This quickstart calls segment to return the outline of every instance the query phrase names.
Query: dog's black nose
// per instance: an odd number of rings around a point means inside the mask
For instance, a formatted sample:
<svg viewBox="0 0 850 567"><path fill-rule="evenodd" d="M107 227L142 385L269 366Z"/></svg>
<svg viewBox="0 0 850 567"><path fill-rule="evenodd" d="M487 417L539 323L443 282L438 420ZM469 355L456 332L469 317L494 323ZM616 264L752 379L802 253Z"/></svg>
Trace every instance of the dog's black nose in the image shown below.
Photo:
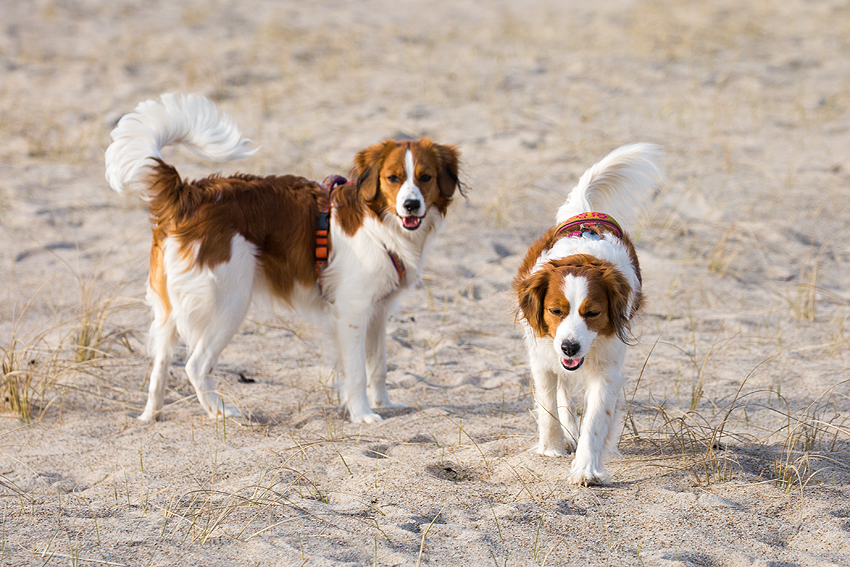
<svg viewBox="0 0 850 567"><path fill-rule="evenodd" d="M561 348L563 353L568 357L573 357L580 351L581 347L579 343L566 340L562 342Z"/></svg>
<svg viewBox="0 0 850 567"><path fill-rule="evenodd" d="M408 213L412 213L419 210L421 205L420 200L416 199L408 199L403 202L403 207Z"/></svg>

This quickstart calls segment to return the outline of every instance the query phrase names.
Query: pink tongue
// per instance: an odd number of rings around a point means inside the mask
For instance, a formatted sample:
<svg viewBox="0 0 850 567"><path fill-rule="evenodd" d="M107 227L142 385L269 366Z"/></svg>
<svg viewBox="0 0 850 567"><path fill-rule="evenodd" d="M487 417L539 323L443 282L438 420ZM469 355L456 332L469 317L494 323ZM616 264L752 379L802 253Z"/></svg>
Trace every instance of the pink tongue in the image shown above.
<svg viewBox="0 0 850 567"><path fill-rule="evenodd" d="M410 216L402 218L404 227L413 228L417 227L420 223L420 219L415 216Z"/></svg>
<svg viewBox="0 0 850 567"><path fill-rule="evenodd" d="M562 359L562 363L565 368L569 369L573 369L577 368L582 364L583 360L581 357L577 359Z"/></svg>

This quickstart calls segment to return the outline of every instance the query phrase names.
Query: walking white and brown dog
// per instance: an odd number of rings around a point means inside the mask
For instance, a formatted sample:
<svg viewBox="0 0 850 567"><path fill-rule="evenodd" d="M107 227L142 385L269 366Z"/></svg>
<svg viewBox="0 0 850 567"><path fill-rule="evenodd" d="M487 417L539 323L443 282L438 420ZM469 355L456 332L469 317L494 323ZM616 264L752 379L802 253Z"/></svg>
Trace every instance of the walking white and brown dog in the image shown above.
<svg viewBox="0 0 850 567"><path fill-rule="evenodd" d="M609 480L602 458L606 449L612 449L617 439L617 403L626 380L622 373L632 319L641 306L641 278L638 259L632 242L620 224L639 220L647 196L661 176L654 160L661 154L660 147L649 144L635 144L620 147L585 172L556 214L556 224L530 247L514 281L533 378L539 436L538 453L552 457L576 451L568 481L574 484L600 484ZM578 386L586 391L580 433L570 395Z"/></svg>
<svg viewBox="0 0 850 567"><path fill-rule="evenodd" d="M145 101L119 121L106 154L106 179L117 192L137 191L149 204L153 232L147 300L154 312L149 338L154 359L147 404L139 419L147 421L161 417L169 366L178 335L186 342L189 357L184 367L204 409L211 417L239 415L216 391L212 373L219 356L242 322L253 298L270 298L325 328L330 355L342 372L341 395L352 421L371 423L382 418L371 409L391 406L386 386L385 321L401 291L419 280L427 247L439 230L458 186L459 151L426 139L400 142L389 140L357 152L348 182L338 176L324 185L296 176L215 175L195 181L183 181L175 168L162 161L161 148L180 143L205 158L219 162L252 155L255 151L226 114L220 114L212 102L200 96L165 94L160 101Z"/></svg>

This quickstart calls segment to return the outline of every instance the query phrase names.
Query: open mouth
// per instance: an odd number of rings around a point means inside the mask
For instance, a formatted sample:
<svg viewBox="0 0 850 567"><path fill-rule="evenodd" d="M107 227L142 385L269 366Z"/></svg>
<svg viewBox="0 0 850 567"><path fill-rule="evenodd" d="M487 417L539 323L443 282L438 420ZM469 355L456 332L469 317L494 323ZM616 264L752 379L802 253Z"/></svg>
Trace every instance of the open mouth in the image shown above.
<svg viewBox="0 0 850 567"><path fill-rule="evenodd" d="M569 371L575 371L579 369L582 365L584 361L584 356L579 358L562 358L561 363L564 368Z"/></svg>
<svg viewBox="0 0 850 567"><path fill-rule="evenodd" d="M402 223L405 229L409 230L413 230L417 229L420 225L423 217L411 216L401 217Z"/></svg>

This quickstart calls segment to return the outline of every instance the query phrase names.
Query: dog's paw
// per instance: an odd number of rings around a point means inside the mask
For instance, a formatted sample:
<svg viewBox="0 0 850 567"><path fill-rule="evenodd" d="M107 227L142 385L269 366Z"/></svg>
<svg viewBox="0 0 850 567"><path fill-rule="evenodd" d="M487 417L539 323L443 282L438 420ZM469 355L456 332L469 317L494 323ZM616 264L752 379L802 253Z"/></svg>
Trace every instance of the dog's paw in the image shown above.
<svg viewBox="0 0 850 567"><path fill-rule="evenodd" d="M145 411L135 418L140 421L146 423L150 423L159 420L159 414L154 412L149 411Z"/></svg>
<svg viewBox="0 0 850 567"><path fill-rule="evenodd" d="M589 466L573 466L570 474L567 480L569 484L580 486L594 486L606 484L609 480L609 476L603 467L600 471Z"/></svg>
<svg viewBox="0 0 850 567"><path fill-rule="evenodd" d="M352 414L351 415L351 421L354 423L361 423L370 424L382 421L382 417L375 413Z"/></svg>
<svg viewBox="0 0 850 567"><path fill-rule="evenodd" d="M371 408L403 408L408 407L403 404L391 402L385 384L381 383L381 386L370 386L367 391L367 397Z"/></svg>
<svg viewBox="0 0 850 567"><path fill-rule="evenodd" d="M380 401L372 403L372 407L389 408L405 408L410 407L405 404L401 403L396 403L388 401Z"/></svg>
<svg viewBox="0 0 850 567"><path fill-rule="evenodd" d="M537 453L541 455L551 457L566 456L569 454L565 447L556 445L552 446L540 444L537 449Z"/></svg>
<svg viewBox="0 0 850 567"><path fill-rule="evenodd" d="M223 406L219 404L215 412L210 412L208 416L212 419L217 419L239 417L243 414L237 409L229 406Z"/></svg>

